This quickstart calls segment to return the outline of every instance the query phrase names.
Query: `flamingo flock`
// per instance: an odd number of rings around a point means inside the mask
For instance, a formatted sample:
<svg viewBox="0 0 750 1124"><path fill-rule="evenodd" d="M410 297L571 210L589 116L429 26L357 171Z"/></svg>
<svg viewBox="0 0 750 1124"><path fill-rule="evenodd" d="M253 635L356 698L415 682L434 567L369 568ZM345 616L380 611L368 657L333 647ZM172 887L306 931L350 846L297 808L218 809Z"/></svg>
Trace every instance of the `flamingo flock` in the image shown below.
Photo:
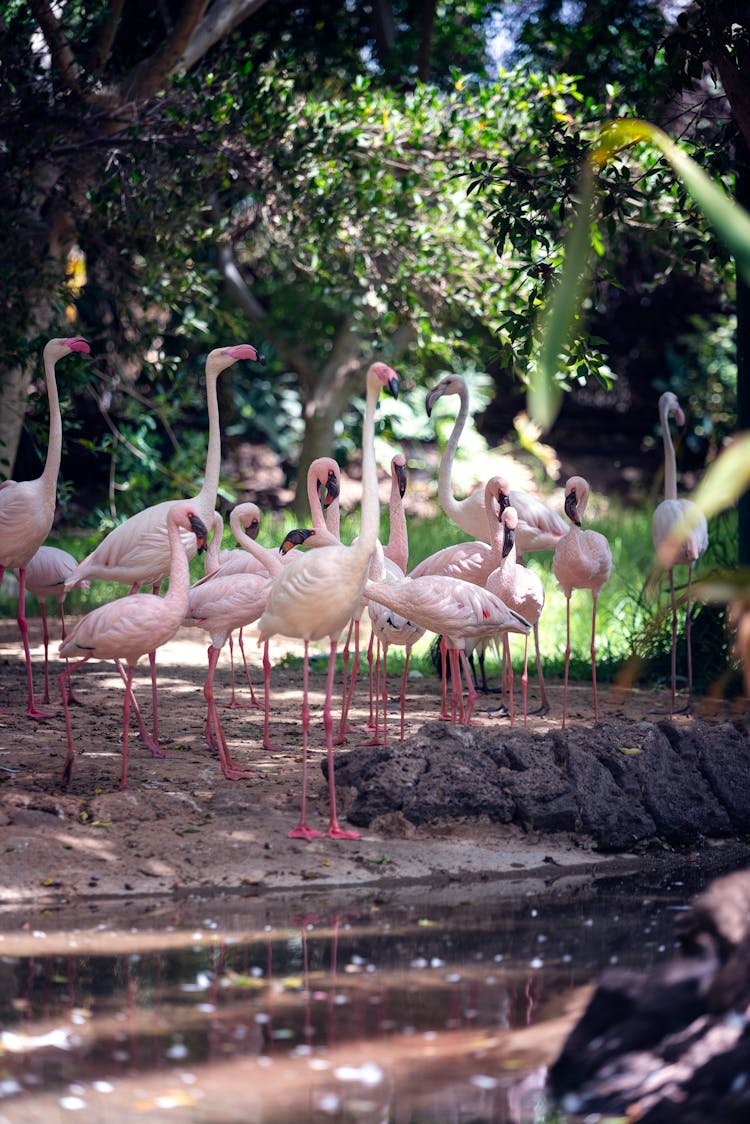
<svg viewBox="0 0 750 1124"><path fill-rule="evenodd" d="M457 395L460 407L439 468L438 498L446 516L472 538L467 542L439 548L409 570L409 536L404 504L408 468L402 452L391 457L390 536L382 543L374 433L380 393L398 394L399 375L384 362L371 362L364 377L365 409L362 433L362 493L359 534L349 545L340 540L340 470L335 460L324 456L311 464L307 480L311 527L292 530L277 550L256 542L262 513L254 502L236 505L229 520L237 548L222 552L223 518L216 510L221 458L217 380L223 370L240 361L263 362L258 349L246 343L212 349L204 365L209 438L201 486L193 497L154 504L117 526L82 562L45 542L53 524L63 431L55 373L56 363L70 353L90 354L89 344L80 337L50 339L42 354L50 413L49 441L44 471L37 480L0 483L0 574L10 567L18 578L18 623L26 669L28 718L37 720L55 716L36 707L25 607L26 590L39 599L44 635L44 705L50 706L46 597L54 597L59 605L64 669L57 674L67 742L61 781L70 783L75 757L71 712L73 676L91 659L113 659L124 684L120 786L126 787L131 714L135 715L141 739L154 756L165 756L159 739L156 652L187 624L208 635L204 738L228 781L246 780L253 771L232 759L214 690L219 655L237 631L252 706L258 706L242 639L242 629L254 624L263 653L263 747L270 751L271 681L270 644L276 636L299 639L304 646L300 709L302 772L298 822L287 834L303 840L360 838L338 820L333 748L348 738L347 722L359 668L359 624L365 615L372 624L368 651L371 739L363 745L388 743L387 652L395 644L406 648L400 688L400 740L405 732L407 671L412 647L427 631L440 637L443 673L441 720L468 725L476 719L477 688L466 655L492 644L503 652L502 686L511 726L516 722L510 640L514 633L523 637L522 710L524 727L528 719L528 637L534 635L541 714L549 711L538 644L545 602L544 584L522 561L530 551L552 551L552 570L566 601L566 639L561 726L567 724L572 600L575 590L590 590L592 599L590 655L594 720L599 716L596 673L597 598L612 572L612 555L606 536L581 524L590 494L588 481L576 474L565 481L562 515L536 497L510 487L504 476L490 476L484 487L459 500L453 493L454 462L469 410L468 384L458 375L445 376L426 396L428 417L439 398ZM672 615L671 714L676 710L677 610L673 567L687 565L687 713L692 707L690 596L694 565L708 546L707 524L688 499L677 499L675 455L668 418L684 425L684 415L674 394L666 393L658 400L665 455L665 498L653 514L653 537L657 558L668 574ZM309 823L307 810L310 725L310 645L325 640L328 652L322 719L328 778L328 822L324 833ZM128 586L129 594L84 614L67 632L63 606L66 593L104 578ZM137 663L146 654L150 661L152 729L148 731L132 687ZM347 628L340 720L336 737L333 714L337 646ZM189 560L206 549L204 577L190 585ZM349 636L354 638L354 662L349 669ZM231 706L237 706L233 664Z"/></svg>

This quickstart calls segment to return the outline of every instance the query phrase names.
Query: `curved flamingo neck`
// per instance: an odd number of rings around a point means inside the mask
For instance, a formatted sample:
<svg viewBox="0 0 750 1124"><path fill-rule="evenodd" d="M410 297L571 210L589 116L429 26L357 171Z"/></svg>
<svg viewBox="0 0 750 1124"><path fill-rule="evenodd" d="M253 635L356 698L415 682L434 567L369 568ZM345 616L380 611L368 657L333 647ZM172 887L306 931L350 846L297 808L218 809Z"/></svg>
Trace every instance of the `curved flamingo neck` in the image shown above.
<svg viewBox="0 0 750 1124"><path fill-rule="evenodd" d="M187 603L190 581L189 564L186 551L181 538L180 527L175 519L169 518L167 531L170 549L170 565L168 590L162 601L170 605L176 604L180 618L184 615L185 607Z"/></svg>
<svg viewBox="0 0 750 1124"><path fill-rule="evenodd" d="M460 401L460 408L441 460L438 478L438 498L445 512L450 518L454 518L454 513L458 511L458 502L453 495L451 484L452 470L456 451L468 417L469 405L468 389L462 381L458 393Z"/></svg>
<svg viewBox="0 0 750 1124"><path fill-rule="evenodd" d="M660 412L663 438L665 463L664 468L664 480L665 500L677 499L676 470L676 457L669 426L669 407L666 403L660 406Z"/></svg>
<svg viewBox="0 0 750 1124"><path fill-rule="evenodd" d="M408 565L408 532L406 518L402 499L395 470L392 467L391 482L391 488L389 500L389 537L385 552L386 556L406 573Z"/></svg>
<svg viewBox="0 0 750 1124"><path fill-rule="evenodd" d="M359 535L351 547L364 556L368 562L378 538L380 517L376 459L374 446L375 432L375 415L381 384L375 379L368 379L367 386L366 406L362 430L362 496Z"/></svg>
<svg viewBox="0 0 750 1124"><path fill-rule="evenodd" d="M49 410L49 432L47 454L45 465L41 478L44 482L45 489L54 503L61 459L62 443L62 423L55 374L55 362L45 353L44 358L44 364Z"/></svg>
<svg viewBox="0 0 750 1124"><path fill-rule="evenodd" d="M207 547L204 564L204 574L207 575L216 571L220 564L220 555L224 526L222 517L220 513L215 510L213 520L213 533Z"/></svg>
<svg viewBox="0 0 750 1124"><path fill-rule="evenodd" d="M334 499L324 512L318 489L318 482L314 472L309 472L307 482L307 492L312 524L317 541L317 545L333 544L340 542L340 509L338 497Z"/></svg>
<svg viewBox="0 0 750 1124"><path fill-rule="evenodd" d="M207 364L206 371L206 397L208 417L208 439L207 454L203 482L199 495L211 508L215 506L219 483L221 463L221 440L220 421L217 390L217 381L221 371L216 369L212 364Z"/></svg>
<svg viewBox="0 0 750 1124"><path fill-rule="evenodd" d="M283 563L280 556L277 552L262 545L248 536L239 522L235 525L230 515L230 525L233 533L239 545L263 565L272 578L283 569Z"/></svg>

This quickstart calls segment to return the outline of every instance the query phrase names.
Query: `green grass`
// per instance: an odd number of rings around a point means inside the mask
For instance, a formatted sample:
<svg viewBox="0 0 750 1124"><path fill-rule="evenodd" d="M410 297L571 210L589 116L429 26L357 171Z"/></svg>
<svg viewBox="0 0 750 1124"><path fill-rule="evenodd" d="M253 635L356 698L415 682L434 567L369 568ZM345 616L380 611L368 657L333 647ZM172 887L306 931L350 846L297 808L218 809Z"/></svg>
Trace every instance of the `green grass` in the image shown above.
<svg viewBox="0 0 750 1124"><path fill-rule="evenodd" d="M666 578L654 583L650 509L622 508L611 502L599 510L593 500L584 523L608 536L613 556L613 574L600 593L597 617L597 675L602 682L614 679L627 665L633 668L641 682L668 683L671 629ZM693 642L695 685L701 691L714 682L720 669L727 669L739 690L739 677L727 640L722 607L699 605L693 612ZM563 674L565 643L565 598L552 573L552 552L529 553L526 563L540 575L545 589L545 605L538 628L545 674L554 677ZM591 594L583 590L574 592L571 601L571 678L590 678ZM410 567L441 547L466 540L467 536L442 514L427 520L410 521ZM729 512L710 522L708 552L698 563L696 577L715 569L736 564L736 512ZM73 590L66 600L66 610L73 616L127 593L126 587L115 583L94 582L89 590ZM264 514L258 542L276 548L296 522L291 513ZM101 536L55 532L48 541L81 558L97 544ZM436 668L430 650L432 639L428 634L414 647L411 666L425 674L434 674ZM8 617L16 616L15 589L0 592L0 613ZM685 673L684 612L679 613L678 675ZM389 653L389 672L396 675L403 670L404 651L394 646ZM510 638L514 669L520 673L524 646L520 637ZM356 516L345 516L342 523L342 539L350 542L358 530ZM487 653L488 674L498 676L500 665L493 651ZM191 580L202 577L204 560L197 558L191 562ZM683 591L688 571L680 567L675 572L679 591ZM222 545L232 548L234 541L227 527ZM34 597L28 597L27 613L38 613ZM381 535L387 540L388 520L384 510ZM534 669L533 646L530 642L530 667Z"/></svg>

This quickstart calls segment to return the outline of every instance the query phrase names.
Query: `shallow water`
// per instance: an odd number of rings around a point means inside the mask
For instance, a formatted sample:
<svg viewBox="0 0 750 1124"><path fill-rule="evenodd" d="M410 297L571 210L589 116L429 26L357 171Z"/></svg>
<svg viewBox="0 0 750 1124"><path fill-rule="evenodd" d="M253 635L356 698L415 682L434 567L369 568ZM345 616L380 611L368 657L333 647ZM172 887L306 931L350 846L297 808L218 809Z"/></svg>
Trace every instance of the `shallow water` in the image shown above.
<svg viewBox="0 0 750 1124"><path fill-rule="evenodd" d="M553 1059L571 1020L561 1013L586 999L580 990L609 965L645 967L671 955L675 948L674 920L698 888L686 878L636 886L632 880L601 880L556 898L540 890L509 899L485 887L459 905L383 905L352 912L322 908L311 895L311 911L268 926L249 921L243 901L192 900L190 921L147 929L147 917L124 932L97 920L73 933L28 932L21 944L10 932L0 937L0 1122L79 1120L110 1122L129 1120L238 1121L277 1124L288 1121L435 1122L530 1122L544 1119L544 1067Z"/></svg>

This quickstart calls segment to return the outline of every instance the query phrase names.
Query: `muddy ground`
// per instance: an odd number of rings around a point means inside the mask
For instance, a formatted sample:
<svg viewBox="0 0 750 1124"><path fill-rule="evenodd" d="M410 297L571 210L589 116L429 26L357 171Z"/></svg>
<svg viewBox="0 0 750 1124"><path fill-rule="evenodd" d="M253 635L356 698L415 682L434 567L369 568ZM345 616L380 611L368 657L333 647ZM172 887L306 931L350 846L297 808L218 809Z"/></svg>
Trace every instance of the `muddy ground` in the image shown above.
<svg viewBox="0 0 750 1124"><path fill-rule="evenodd" d="M7 933L17 929L67 925L106 906L108 918L121 909L125 918L152 913L155 926L163 922L175 900L195 893L255 898L267 917L293 897L355 900L405 892L462 894L468 884L504 885L522 893L525 880L562 884L568 879L619 870L637 870L671 855L676 863L714 862L717 854L737 845L741 866L744 844L736 839L700 840L679 850L657 844L631 853L605 854L585 834L533 832L513 823L492 823L485 817L439 818L417 826L388 815L363 828L361 840L289 839L286 832L297 823L301 787L300 718L300 669L273 668L272 737L278 748L267 752L261 748L262 712L248 707L221 710L234 760L252 770L249 779L228 781L204 743L206 646L202 634L186 629L159 653L161 735L170 752L166 759L153 759L136 736L132 739L127 789L119 790L123 687L112 663L91 663L75 675L78 704L71 709L77 756L69 786L60 783L66 741L55 678L52 683L54 719L33 721L25 717L25 681L15 621L0 623L0 676L5 714L0 715L0 848L3 858L0 928ZM320 659L311 671L313 709L308 817L314 828L327 829L328 793L321 765L325 755L320 717L326 662ZM666 717L664 691L600 687L600 718L655 722ZM439 716L439 680L427 675L408 681L406 740ZM352 713L353 729L343 750L353 749L369 739L366 675L361 676ZM552 709L546 717L529 716L529 730L545 735L560 728L562 683L547 683ZM568 719L577 726L592 722L590 684L573 685ZM737 704L697 702L703 721L741 723ZM475 716L477 730L508 728L508 722L483 713L496 699L480 696ZM150 721L147 662L141 663L137 677L137 694ZM216 689L224 702L229 700L229 658L224 652L219 666ZM40 697L42 656L40 624L33 620L32 645ZM258 684L261 680L259 652L252 638L245 643ZM392 741L396 736L398 676L391 677ZM343 827L353 793L339 789L339 811ZM271 654L275 664L283 653L280 644Z"/></svg>

